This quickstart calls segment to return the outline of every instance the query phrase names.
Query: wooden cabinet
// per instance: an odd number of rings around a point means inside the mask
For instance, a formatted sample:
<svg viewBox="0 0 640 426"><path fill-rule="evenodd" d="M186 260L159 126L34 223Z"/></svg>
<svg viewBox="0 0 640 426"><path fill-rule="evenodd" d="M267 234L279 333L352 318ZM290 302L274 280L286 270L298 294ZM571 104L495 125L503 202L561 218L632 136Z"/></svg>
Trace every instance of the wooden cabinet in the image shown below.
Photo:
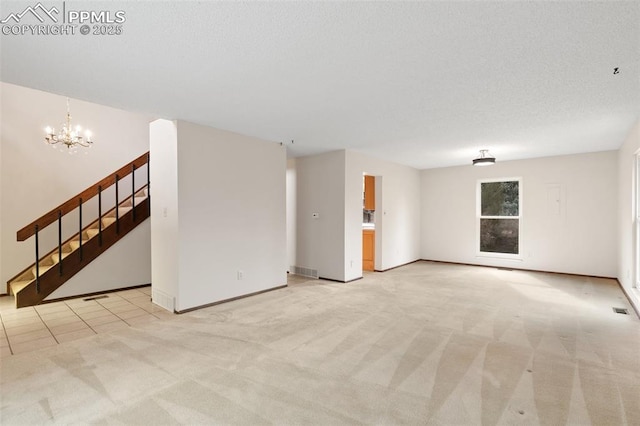
<svg viewBox="0 0 640 426"><path fill-rule="evenodd" d="M364 210L375 210L375 176L364 176Z"/></svg>
<svg viewBox="0 0 640 426"><path fill-rule="evenodd" d="M363 257L363 264L362 269L366 271L374 271L375 257L375 230L364 229L363 232L363 251L362 249Z"/></svg>

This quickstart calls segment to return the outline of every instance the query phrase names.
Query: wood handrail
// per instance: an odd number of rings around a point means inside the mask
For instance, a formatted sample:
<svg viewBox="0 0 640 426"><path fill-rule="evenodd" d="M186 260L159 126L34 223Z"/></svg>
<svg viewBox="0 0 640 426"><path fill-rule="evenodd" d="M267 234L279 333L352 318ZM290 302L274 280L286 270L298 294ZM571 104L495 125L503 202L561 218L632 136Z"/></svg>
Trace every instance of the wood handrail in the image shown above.
<svg viewBox="0 0 640 426"><path fill-rule="evenodd" d="M149 152L146 152L126 165L101 180L42 216L18 231L17 232L17 241L23 241L35 234L37 225L39 231L54 222L58 220L58 212L60 212L63 216L79 207L80 202L84 203L98 194L100 188L103 190L113 185L116 181L116 175L120 179L130 174L134 165L136 169L148 163L149 157Z"/></svg>

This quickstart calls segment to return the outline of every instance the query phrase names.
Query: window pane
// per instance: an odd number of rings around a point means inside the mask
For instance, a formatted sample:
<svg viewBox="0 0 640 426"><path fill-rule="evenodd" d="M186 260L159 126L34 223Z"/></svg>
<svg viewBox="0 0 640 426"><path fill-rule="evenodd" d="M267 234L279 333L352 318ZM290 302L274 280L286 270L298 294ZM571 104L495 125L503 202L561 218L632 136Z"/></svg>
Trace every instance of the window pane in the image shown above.
<svg viewBox="0 0 640 426"><path fill-rule="evenodd" d="M634 287L637 289L640 289L640 153L636 157L636 192L635 196L636 202L636 218L635 222L636 234L636 244L635 273Z"/></svg>
<svg viewBox="0 0 640 426"><path fill-rule="evenodd" d="M506 182L489 182L481 184L481 216L519 216L519 181L508 181Z"/></svg>
<svg viewBox="0 0 640 426"><path fill-rule="evenodd" d="M519 254L519 219L480 219L480 252L486 252L514 254Z"/></svg>

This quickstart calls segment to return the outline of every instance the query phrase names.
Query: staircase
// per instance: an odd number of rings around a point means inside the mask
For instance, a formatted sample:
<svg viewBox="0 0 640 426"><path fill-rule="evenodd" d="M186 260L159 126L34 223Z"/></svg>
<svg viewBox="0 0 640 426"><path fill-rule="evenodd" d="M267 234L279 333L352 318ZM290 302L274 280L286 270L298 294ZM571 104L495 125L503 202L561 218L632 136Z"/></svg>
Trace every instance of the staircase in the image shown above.
<svg viewBox="0 0 640 426"><path fill-rule="evenodd" d="M82 269L149 217L150 209L149 152L139 157L31 223L17 232L17 241L24 241L33 236L35 241L35 262L7 282L7 292L15 296L16 308L37 305ZM54 222L58 224L58 246L42 256L40 252L39 233ZM79 222L77 234L62 242L62 218L67 214L78 209ZM87 226L83 226L82 208L84 203L96 196L98 197L98 216ZM102 212L102 199L103 191L115 184L115 205L105 213ZM135 183L136 171L146 164L146 183L137 189ZM120 180L131 174L131 187L125 197L120 197Z"/></svg>

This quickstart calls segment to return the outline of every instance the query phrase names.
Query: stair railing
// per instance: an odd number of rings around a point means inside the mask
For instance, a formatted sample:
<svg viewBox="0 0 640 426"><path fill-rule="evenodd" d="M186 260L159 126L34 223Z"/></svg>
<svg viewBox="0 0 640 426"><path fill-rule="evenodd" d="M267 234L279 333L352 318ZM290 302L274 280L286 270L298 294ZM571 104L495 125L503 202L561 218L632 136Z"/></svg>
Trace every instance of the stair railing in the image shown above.
<svg viewBox="0 0 640 426"><path fill-rule="evenodd" d="M132 175L131 196L133 218L135 222L135 194L146 187L147 191L148 205L150 210L150 175L149 170L150 154L147 152L101 180L40 217L24 227L17 232L17 241L24 241L30 237L35 235L35 271L36 291L40 294L40 274L39 265L40 261L39 250L39 232L54 222L58 222L58 253L59 275L63 275L62 248L62 218L77 208L79 213L79 256L82 261L83 229L83 217L82 212L83 204L98 195L98 231L99 245L102 246L102 221L103 217L102 208L102 191L115 184L116 233L120 233L119 215L118 211L120 202L126 200L119 200L119 181L130 174ZM136 191L135 184L135 171L146 164L147 166L147 183Z"/></svg>

